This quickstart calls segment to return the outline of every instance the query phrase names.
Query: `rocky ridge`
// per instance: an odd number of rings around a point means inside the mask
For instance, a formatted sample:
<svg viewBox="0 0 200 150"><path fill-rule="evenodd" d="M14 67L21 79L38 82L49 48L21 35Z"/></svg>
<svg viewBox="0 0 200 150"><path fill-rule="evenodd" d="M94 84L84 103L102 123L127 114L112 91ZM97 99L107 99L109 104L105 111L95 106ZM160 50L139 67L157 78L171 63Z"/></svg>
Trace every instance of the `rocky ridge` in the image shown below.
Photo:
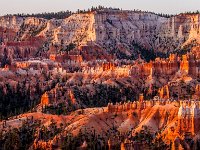
<svg viewBox="0 0 200 150"><path fill-rule="evenodd" d="M4 43L14 42L16 44L20 43L24 41L30 41L33 37L40 42L42 37L44 40L41 45L36 45L33 41L26 45L40 49L40 53L46 53L52 44L58 47L56 53L58 52L70 43L75 43L77 46L86 45L90 42L95 43L102 49L110 54L119 58L118 53L129 58L138 58L138 54L141 53L141 49L150 50L154 52L167 53L180 49L188 49L197 45L200 43L199 35L200 29L200 14L181 14L168 18L162 17L152 13L128 11L112 10L101 10L97 11L79 14L74 14L65 19L53 19L49 20L40 18L29 17L7 16L1 17L0 26L2 30L0 38ZM140 47L139 51L136 49L136 45ZM31 57L35 57L38 55L34 55Z"/></svg>

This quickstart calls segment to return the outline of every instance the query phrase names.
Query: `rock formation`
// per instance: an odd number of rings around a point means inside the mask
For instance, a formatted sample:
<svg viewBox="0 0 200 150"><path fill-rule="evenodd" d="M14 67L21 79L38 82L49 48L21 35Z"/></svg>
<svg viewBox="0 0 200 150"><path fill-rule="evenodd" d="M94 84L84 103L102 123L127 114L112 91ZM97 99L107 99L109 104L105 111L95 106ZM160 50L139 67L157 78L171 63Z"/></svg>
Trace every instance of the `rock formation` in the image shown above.
<svg viewBox="0 0 200 150"><path fill-rule="evenodd" d="M181 64L180 65L180 69L181 71L185 71L187 74L189 71L189 63L187 59L187 55L183 55L182 58Z"/></svg>
<svg viewBox="0 0 200 150"><path fill-rule="evenodd" d="M64 49L70 43L75 43L79 46L86 46L91 45L88 43L95 43L103 50L107 52L105 53L111 54L108 50L110 47L111 51L118 48L120 52L129 57L132 55L136 57L136 53L130 49L134 49L133 43L139 44L142 47L148 49L154 49L155 52L168 53L166 52L184 48L188 46L192 47L200 43L199 34L199 21L200 15L198 14L191 15L187 14L182 14L167 18L151 13L132 11L124 11L108 9L109 10L102 10L80 14L74 14L67 18L58 20L54 19L48 20L39 18L29 17L5 16L0 18L0 37L5 44L13 51L17 51L16 46L17 46L24 51L24 46L28 46L27 49L41 48L40 54L45 56L44 52L51 49L51 47L55 47L56 53L60 51L56 48ZM13 58L19 57L15 52ZM112 57L117 57L113 55Z"/></svg>
<svg viewBox="0 0 200 150"><path fill-rule="evenodd" d="M50 102L49 97L46 91L42 96L41 98L41 102L42 106L45 106L49 104Z"/></svg>
<svg viewBox="0 0 200 150"><path fill-rule="evenodd" d="M178 114L178 132L183 133L189 132L193 134L193 135L198 133L199 131L199 126L200 128L199 121L199 116L200 118L199 114L200 110L199 109L199 100L198 102L192 101L183 101L185 102L180 101L180 106Z"/></svg>
<svg viewBox="0 0 200 150"><path fill-rule="evenodd" d="M165 86L160 89L159 89L158 93L159 91L159 97L163 99L169 99L170 98L168 85Z"/></svg>
<svg viewBox="0 0 200 150"><path fill-rule="evenodd" d="M58 134L45 141L37 139L31 143L33 148L51 149L53 145L59 149L63 139L69 132L73 137L80 136L85 136L82 131L88 130L87 134L94 138L99 138L97 143L107 144L109 149L119 147L123 149L143 147L149 147L145 141L135 141L136 133L147 134L153 134L154 142L163 140L167 144L172 143L173 147L188 147L189 145L183 136L189 133L192 139L199 138L200 120L200 85L199 81L200 73L200 31L200 14L182 14L169 17L164 17L153 13L138 11L127 11L111 9L103 9L82 13L75 13L64 19L45 19L34 17L6 16L0 18L0 93L2 97L0 103L0 128L7 130L11 127L20 127L23 121L32 116L33 120L40 120L41 125L37 129L49 125L51 118L56 119L55 126L61 126L59 130L63 135ZM91 142L85 138L80 141L78 146L84 148L91 146ZM144 127L150 128L149 133L145 133ZM7 118L6 122L1 120ZM24 114L19 114L22 110Z"/></svg>

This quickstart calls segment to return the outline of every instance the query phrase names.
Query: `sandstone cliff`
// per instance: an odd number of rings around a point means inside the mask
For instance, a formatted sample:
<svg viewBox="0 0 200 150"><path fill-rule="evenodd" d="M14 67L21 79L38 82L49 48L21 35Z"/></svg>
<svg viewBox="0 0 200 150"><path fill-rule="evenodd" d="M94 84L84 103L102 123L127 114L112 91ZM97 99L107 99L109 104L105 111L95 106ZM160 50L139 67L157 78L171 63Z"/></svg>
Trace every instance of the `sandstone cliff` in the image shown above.
<svg viewBox="0 0 200 150"><path fill-rule="evenodd" d="M137 58L140 51L136 50L135 45L136 44L147 50L153 49L154 52L159 52L163 53L172 52L178 49L188 49L200 43L199 33L200 31L200 14L195 14L191 15L187 14L182 14L167 18L151 13L130 11L110 10L100 10L102 11L84 13L78 14L74 14L65 19L54 19L48 20L39 18L29 17L7 16L0 18L0 39L4 42L29 41L29 37L43 37L44 39L42 46L38 47L42 50L49 50L52 44L61 45L60 49L65 48L66 45L70 43L75 43L78 45L88 45L88 42L92 42L97 44L108 53L117 55L117 57L121 58L120 54L130 57ZM32 46L34 46L33 42Z"/></svg>

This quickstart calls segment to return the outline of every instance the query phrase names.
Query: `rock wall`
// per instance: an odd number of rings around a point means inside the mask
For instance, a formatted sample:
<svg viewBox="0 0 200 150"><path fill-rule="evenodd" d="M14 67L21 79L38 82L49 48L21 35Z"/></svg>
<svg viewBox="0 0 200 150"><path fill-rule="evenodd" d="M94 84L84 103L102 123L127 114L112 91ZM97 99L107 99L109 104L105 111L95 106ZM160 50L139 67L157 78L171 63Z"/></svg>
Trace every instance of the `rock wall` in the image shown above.
<svg viewBox="0 0 200 150"><path fill-rule="evenodd" d="M129 43L133 41L138 42L143 45L149 47L152 43L153 45L153 41L151 41L154 35L159 34L157 33L162 24L163 23L167 21L167 19L166 18L158 17L157 15L146 13L141 12L123 11L114 11L112 12L101 12L96 14L95 19L96 34L97 36L97 42L102 43L110 43L113 41L124 43Z"/></svg>
<svg viewBox="0 0 200 150"><path fill-rule="evenodd" d="M199 124L200 118L200 110L199 106L200 102L198 101L180 101L180 106L178 114L178 132L183 133L187 132L191 132L193 134L197 134L199 132L200 122Z"/></svg>
<svg viewBox="0 0 200 150"><path fill-rule="evenodd" d="M133 42L147 49L154 49L155 52L164 52L164 53L187 47L187 45L200 44L200 38L199 34L200 30L200 15L198 14L194 15L182 14L168 18L161 17L155 14L151 13L129 11L111 10L103 10L101 11L79 14L74 14L65 19L59 20L54 19L48 20L39 18L10 16L0 17L0 38L7 42L25 40L31 36L41 36L45 38L47 43L45 45L44 49L48 50L48 49L51 44L66 45L72 42L81 45L87 45L91 41L106 49L106 51L120 45L124 48L126 48L126 56L135 53L132 46Z"/></svg>
<svg viewBox="0 0 200 150"><path fill-rule="evenodd" d="M68 44L72 42L74 43L81 44L85 44L89 41L95 41L96 39L96 35L94 27L94 22L95 22L93 13L88 13L84 14L75 14L65 19L61 20L51 20L47 21L47 25L46 28L39 34L47 38L48 40L49 41L55 44L62 44L60 43Z"/></svg>
<svg viewBox="0 0 200 150"><path fill-rule="evenodd" d="M109 113L120 113L130 111L136 111L140 113L146 109L147 110L157 105L158 106L163 106L168 105L165 107L169 107L171 105L179 106L179 110L177 114L177 118L178 118L177 122L177 126L175 127L176 131L179 135L183 135L185 133L190 133L193 135L197 134L199 133L200 123L200 101L187 100L183 101L173 101L165 100L165 101L157 99L157 100L142 101L141 103L140 101L134 102L129 102L122 104L123 103L118 103L114 105L111 103L108 104L107 108Z"/></svg>
<svg viewBox="0 0 200 150"><path fill-rule="evenodd" d="M170 18L165 18L158 16L154 14L141 12L121 11L115 11L113 12L105 12L97 13L95 17L95 23L97 39L97 42L101 44L104 43L110 45L114 43L124 43L128 44L134 41L135 42L149 49L152 48L156 50L154 51L159 51L164 52L172 50L181 48L195 40L199 44L199 37L200 23L199 21L200 15L188 15L184 14L175 16Z"/></svg>
<svg viewBox="0 0 200 150"><path fill-rule="evenodd" d="M176 103L176 101L162 100L156 97L155 98L154 100L144 101L141 102L141 101L128 102L123 104L121 103L116 103L115 105L111 103L108 103L107 109L108 107L108 112L122 112L132 110L140 110L140 111L144 109L150 108L156 105L164 105L169 104Z"/></svg>

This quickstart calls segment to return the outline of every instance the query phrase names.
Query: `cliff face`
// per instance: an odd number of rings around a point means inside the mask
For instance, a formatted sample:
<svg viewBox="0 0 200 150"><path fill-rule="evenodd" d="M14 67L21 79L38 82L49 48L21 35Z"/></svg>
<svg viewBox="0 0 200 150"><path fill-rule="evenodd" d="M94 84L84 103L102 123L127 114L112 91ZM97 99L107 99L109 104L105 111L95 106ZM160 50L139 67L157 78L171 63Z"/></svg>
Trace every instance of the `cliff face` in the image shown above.
<svg viewBox="0 0 200 150"><path fill-rule="evenodd" d="M167 22L167 19L156 15L147 13L143 13L124 11L125 12L119 11L121 12L106 12L98 13L96 16L96 29L97 41L101 43L110 43L114 42L119 43L124 43L128 44L134 41L144 46L148 47L152 47L155 39L154 39L156 35L158 35L161 28L164 23Z"/></svg>
<svg viewBox="0 0 200 150"><path fill-rule="evenodd" d="M59 43L64 43L69 44L70 42L79 43L84 43L88 41L95 41L96 39L94 27L94 14L92 13L88 13L90 14L75 14L65 19L61 20L51 20L47 22L47 27L42 31L40 35L42 35L46 37L46 38L54 43L61 44Z"/></svg>
<svg viewBox="0 0 200 150"><path fill-rule="evenodd" d="M38 18L28 17L6 16L0 18L0 39L5 42L10 41L17 41L26 40L31 37L42 36L47 40L44 49L48 49L50 44L66 45L72 42L78 44L87 45L87 42L92 41L96 43L106 50L114 50L118 49L127 55L131 55L135 53L133 43L135 43L147 49L154 49L155 52L161 52L165 53L176 49L180 49L191 45L200 43L200 38L199 34L200 30L200 14L192 15L183 14L167 18L161 17L151 13L127 11L118 11L111 10L109 11L102 11L80 14L74 14L67 18L58 20L54 19L49 20Z"/></svg>
<svg viewBox="0 0 200 150"><path fill-rule="evenodd" d="M61 44L60 43L78 42L95 41L96 37L95 35L94 24L95 19L94 18L94 14L92 13L89 14L75 14L71 16L68 18L61 20L51 19L53 20L48 20L40 18L28 17L27 18L23 17L9 16L10 17L5 16L0 18L0 26L4 32L4 33L1 34L8 34L9 36L9 30L11 30L16 33L15 38L16 41L19 41L24 40L28 38L27 36L42 36L44 37L50 42ZM12 41L13 39L8 38L7 41Z"/></svg>
<svg viewBox="0 0 200 150"><path fill-rule="evenodd" d="M168 19L168 20L163 27L163 28L160 33L161 40L159 44L165 43L165 46L169 46L172 45L172 49L168 49L171 50L179 48L183 48L188 45L193 44L199 44L199 36L200 26L199 28L200 22L200 15L193 15L181 14ZM170 40L171 38L171 42Z"/></svg>
<svg viewBox="0 0 200 150"><path fill-rule="evenodd" d="M124 43L129 44L134 41L140 45L149 49L153 48L156 51L166 52L167 51L182 48L187 45L195 42L199 43L199 32L200 30L199 25L200 15L179 15L169 18L164 18L153 14L147 13L138 13L132 12L125 11L121 12L115 12L113 13L107 12L100 13L95 16L97 42L102 43L110 44L115 43Z"/></svg>
<svg viewBox="0 0 200 150"><path fill-rule="evenodd" d="M3 17L0 17L0 26L4 28L10 28L14 29L19 30L21 25L23 22L23 18L18 17L14 16L7 16Z"/></svg>

